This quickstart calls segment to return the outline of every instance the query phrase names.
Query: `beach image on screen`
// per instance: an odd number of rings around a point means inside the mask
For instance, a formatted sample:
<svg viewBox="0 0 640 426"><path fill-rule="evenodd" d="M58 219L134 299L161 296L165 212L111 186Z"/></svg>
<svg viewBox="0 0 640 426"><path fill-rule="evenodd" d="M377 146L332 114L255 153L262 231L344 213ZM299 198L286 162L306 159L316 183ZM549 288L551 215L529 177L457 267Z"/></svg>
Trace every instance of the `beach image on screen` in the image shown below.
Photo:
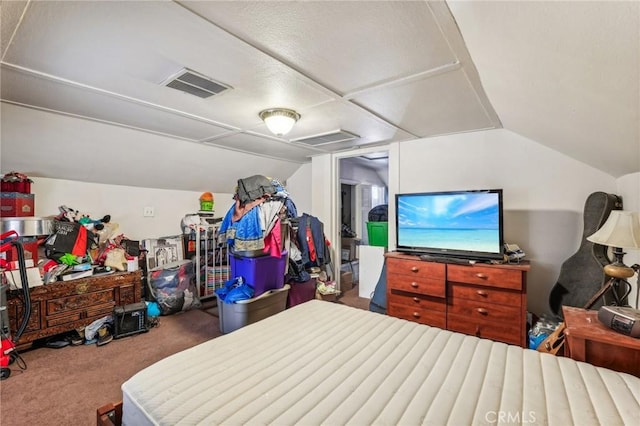
<svg viewBox="0 0 640 426"><path fill-rule="evenodd" d="M497 253L501 252L499 225L499 194L479 192L473 193L439 194L421 194L401 196L398 201L397 215L398 219L398 245L405 247L430 248L463 251L471 251Z"/></svg>

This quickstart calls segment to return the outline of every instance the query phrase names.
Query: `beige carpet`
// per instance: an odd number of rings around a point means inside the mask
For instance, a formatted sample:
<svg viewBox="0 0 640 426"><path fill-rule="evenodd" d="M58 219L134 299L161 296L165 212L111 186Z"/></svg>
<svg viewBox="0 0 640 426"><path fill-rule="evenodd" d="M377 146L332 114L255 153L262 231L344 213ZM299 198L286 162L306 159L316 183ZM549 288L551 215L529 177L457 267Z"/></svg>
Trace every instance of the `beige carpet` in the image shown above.
<svg viewBox="0 0 640 426"><path fill-rule="evenodd" d="M60 349L40 348L23 351L21 355L27 365L27 370L20 370L15 364L11 365L12 375L0 383L0 425L5 426L48 424L81 426L95 424L97 408L107 403L122 400L120 385L138 371L169 355L216 337L220 335L215 302L208 301L201 309L160 317L160 325L147 332L115 340L103 346L90 345L68 346ZM368 310L368 299L358 298L357 284L352 290L345 292L338 302Z"/></svg>

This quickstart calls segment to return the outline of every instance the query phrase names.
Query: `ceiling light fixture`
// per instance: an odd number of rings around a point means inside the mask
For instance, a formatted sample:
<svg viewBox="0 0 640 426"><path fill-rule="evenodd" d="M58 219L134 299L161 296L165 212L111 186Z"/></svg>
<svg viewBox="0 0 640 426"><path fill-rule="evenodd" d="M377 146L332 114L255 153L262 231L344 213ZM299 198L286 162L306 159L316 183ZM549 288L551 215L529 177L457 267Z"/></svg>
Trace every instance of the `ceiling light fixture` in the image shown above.
<svg viewBox="0 0 640 426"><path fill-rule="evenodd" d="M277 136L283 136L290 131L295 123L302 117L294 110L282 108L274 108L270 109L264 110L259 113L259 117L263 120L270 131Z"/></svg>

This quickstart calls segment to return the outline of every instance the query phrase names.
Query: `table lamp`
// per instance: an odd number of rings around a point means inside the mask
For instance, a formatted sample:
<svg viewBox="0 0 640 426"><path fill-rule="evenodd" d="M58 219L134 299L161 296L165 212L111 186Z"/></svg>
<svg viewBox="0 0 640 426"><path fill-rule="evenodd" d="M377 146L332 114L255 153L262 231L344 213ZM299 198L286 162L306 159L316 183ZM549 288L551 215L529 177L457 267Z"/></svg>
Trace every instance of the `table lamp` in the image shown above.
<svg viewBox="0 0 640 426"><path fill-rule="evenodd" d="M613 248L613 254L615 258L613 263L604 266L604 272L606 276L610 277L613 296L617 305L620 305L626 298L630 292L632 286L628 283L627 279L632 277L639 268L640 270L640 265L635 264L630 267L623 263L624 249L640 249L640 213L620 210L612 210L607 220L597 232L587 238L587 240L597 244L608 246Z"/></svg>

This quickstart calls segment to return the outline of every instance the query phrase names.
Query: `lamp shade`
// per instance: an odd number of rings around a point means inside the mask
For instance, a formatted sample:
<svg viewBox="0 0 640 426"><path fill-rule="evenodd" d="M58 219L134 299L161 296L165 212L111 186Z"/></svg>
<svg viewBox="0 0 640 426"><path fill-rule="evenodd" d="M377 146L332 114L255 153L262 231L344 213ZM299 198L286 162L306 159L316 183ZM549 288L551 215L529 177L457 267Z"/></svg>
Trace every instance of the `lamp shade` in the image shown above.
<svg viewBox="0 0 640 426"><path fill-rule="evenodd" d="M280 108L270 109L264 110L259 113L259 117L264 121L268 129L274 134L278 136L283 136L289 132L300 117L300 115L295 110Z"/></svg>
<svg viewBox="0 0 640 426"><path fill-rule="evenodd" d="M587 240L595 243L612 247L632 249L636 249L640 248L640 213L627 211L613 210L606 221L599 230L587 238Z"/></svg>

